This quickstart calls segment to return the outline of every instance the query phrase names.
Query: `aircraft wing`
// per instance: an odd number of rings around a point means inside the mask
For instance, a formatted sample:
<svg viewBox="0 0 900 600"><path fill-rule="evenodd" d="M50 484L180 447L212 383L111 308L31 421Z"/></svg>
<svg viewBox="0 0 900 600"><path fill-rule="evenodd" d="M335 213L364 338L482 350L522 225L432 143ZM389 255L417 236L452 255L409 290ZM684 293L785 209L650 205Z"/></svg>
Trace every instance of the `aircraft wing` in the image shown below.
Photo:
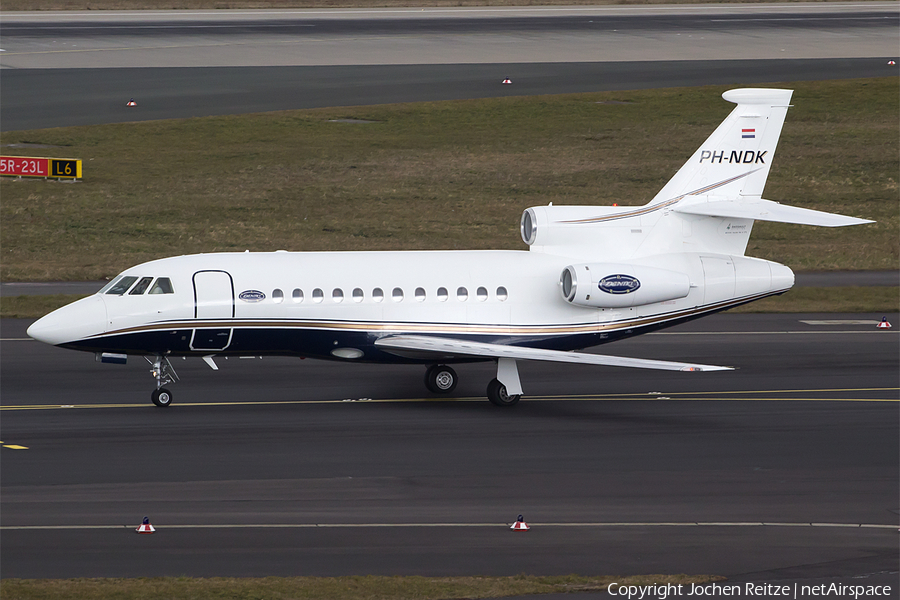
<svg viewBox="0 0 900 600"><path fill-rule="evenodd" d="M576 352L570 352L476 342L446 338L415 335L396 335L382 338L376 341L375 345L386 350L401 350L431 353L444 356L450 355L475 356L490 358L498 358L563 362L599 365L679 371L709 371L734 370L730 367L632 358Z"/></svg>

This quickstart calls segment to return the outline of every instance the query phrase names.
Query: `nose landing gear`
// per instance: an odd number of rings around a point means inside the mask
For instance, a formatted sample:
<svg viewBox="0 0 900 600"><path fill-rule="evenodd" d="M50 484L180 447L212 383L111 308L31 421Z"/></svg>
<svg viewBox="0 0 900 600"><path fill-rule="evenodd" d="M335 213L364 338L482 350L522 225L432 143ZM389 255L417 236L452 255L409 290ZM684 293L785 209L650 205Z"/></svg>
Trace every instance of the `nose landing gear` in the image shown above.
<svg viewBox="0 0 900 600"><path fill-rule="evenodd" d="M159 407L167 407L171 404L173 397L171 392L163 386L178 381L178 376L168 358L159 355L153 360L146 358L151 365L151 374L157 381L157 388L152 392L151 397L153 404Z"/></svg>

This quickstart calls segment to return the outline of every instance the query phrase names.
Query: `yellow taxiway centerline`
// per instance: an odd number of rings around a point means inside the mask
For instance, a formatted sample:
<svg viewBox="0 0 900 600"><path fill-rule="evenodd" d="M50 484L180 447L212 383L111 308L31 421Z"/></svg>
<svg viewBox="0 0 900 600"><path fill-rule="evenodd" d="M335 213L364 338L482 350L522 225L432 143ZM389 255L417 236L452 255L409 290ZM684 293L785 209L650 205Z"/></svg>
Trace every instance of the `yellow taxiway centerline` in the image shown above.
<svg viewBox="0 0 900 600"><path fill-rule="evenodd" d="M796 401L813 402L900 402L900 398L845 398L814 397L808 398L769 396L773 394L815 394L830 393L900 391L900 388L835 388L834 389L778 390L755 391L751 390L677 392L649 392L629 394L607 394L585 395L535 396L525 397L522 401L582 401L627 400L658 401L669 400L673 397L685 401L723 401L792 402ZM177 407L247 406L325 404L444 402L483 402L485 397L463 397L459 398L414 398L374 399L370 398L348 399L313 400L235 401L229 402L185 402L171 405ZM118 408L155 408L150 402L124 404L85 404L75 405L65 404L21 405L1 406L0 411L83 409ZM727 396L722 398L710 398L714 395ZM749 397L737 397L736 394L745 394Z"/></svg>

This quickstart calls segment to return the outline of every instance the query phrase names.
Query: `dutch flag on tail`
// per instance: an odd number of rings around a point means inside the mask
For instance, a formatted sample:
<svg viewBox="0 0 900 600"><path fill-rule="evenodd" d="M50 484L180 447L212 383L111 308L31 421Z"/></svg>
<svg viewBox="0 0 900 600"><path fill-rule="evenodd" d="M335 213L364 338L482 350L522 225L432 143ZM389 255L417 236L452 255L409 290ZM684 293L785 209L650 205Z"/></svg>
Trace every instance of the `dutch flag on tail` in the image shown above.
<svg viewBox="0 0 900 600"><path fill-rule="evenodd" d="M741 129L743 139L752 138L750 139L755 138L755 128L745 128Z"/></svg>

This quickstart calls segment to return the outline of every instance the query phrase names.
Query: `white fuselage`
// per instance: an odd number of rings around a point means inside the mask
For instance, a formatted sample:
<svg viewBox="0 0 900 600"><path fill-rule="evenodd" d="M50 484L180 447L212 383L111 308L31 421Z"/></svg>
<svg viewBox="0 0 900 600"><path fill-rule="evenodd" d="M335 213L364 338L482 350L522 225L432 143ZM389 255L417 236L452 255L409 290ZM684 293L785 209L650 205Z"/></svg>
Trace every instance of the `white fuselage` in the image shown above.
<svg viewBox="0 0 900 600"><path fill-rule="evenodd" d="M586 347L665 326L785 290L792 285L793 275L786 267L758 259L695 253L672 254L629 261L684 274L691 283L684 297L640 306L605 308L572 305L559 290L560 275L573 259L540 252L514 251L409 251L403 252L216 253L174 257L148 262L124 271L120 277L169 278L173 289L170 294L100 293L61 309L35 324L29 334L54 336L43 341L90 351L147 354L290 354L331 358L396 361L399 357L374 348L372 342L386 334L413 333L567 350Z"/></svg>

